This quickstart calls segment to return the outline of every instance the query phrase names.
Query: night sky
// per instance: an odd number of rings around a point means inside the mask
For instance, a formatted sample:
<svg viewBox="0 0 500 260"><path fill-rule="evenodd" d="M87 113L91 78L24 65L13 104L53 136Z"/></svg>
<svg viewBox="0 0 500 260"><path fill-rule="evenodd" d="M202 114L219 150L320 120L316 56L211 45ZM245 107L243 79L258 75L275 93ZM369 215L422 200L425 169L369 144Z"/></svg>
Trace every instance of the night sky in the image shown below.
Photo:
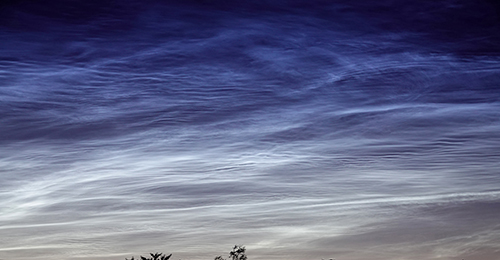
<svg viewBox="0 0 500 260"><path fill-rule="evenodd" d="M57 260L120 260L153 252L173 253L172 260L205 260L227 254L235 244L246 245L249 260L483 260L500 260L500 4L492 0L401 0L355 1L340 0L170 1L147 0L143 1L13 0L0 3L0 260Z"/></svg>

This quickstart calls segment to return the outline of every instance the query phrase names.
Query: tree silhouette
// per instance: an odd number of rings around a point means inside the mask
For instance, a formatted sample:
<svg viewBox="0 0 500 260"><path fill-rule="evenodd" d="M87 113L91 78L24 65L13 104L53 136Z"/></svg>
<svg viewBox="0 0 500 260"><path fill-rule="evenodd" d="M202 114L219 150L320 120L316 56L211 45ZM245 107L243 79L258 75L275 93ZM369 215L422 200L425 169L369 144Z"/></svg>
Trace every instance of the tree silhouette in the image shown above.
<svg viewBox="0 0 500 260"><path fill-rule="evenodd" d="M240 245L235 245L231 251L229 253L229 258L228 260L247 260L246 252L246 248L244 246ZM136 259L133 257L130 259L125 258L125 260L169 260L169 259L172 255L173 254L168 255L162 254L164 253L160 253L156 252L158 253L150 253L151 257L147 258L149 257L140 256L140 259ZM226 260L222 256L218 256L213 260Z"/></svg>
<svg viewBox="0 0 500 260"><path fill-rule="evenodd" d="M230 260L247 260L246 252L246 248L244 246L240 245L235 245L231 251L230 250L229 256ZM218 256L213 260L227 260L222 257L223 256Z"/></svg>

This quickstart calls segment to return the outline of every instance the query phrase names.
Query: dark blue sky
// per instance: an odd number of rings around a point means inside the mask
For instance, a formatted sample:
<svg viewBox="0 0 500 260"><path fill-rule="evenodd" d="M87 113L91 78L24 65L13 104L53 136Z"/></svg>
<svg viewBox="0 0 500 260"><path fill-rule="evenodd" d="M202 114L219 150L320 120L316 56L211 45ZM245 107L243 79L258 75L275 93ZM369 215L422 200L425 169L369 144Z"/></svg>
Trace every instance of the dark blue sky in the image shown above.
<svg viewBox="0 0 500 260"><path fill-rule="evenodd" d="M154 251L173 253L175 259L209 259L230 250L234 244L246 244L250 259L321 259L354 260L439 259L496 260L499 254L500 176L500 8L495 1L298 1L54 1L4 1L0 7L0 252L0 259L121 259Z"/></svg>

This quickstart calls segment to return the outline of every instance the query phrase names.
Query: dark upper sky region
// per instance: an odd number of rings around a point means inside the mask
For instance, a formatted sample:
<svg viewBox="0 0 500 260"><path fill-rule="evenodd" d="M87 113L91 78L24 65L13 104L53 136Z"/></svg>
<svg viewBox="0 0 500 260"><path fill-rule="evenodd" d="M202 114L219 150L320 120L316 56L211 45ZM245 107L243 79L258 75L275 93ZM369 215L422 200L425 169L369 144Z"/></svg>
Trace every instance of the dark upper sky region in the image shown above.
<svg viewBox="0 0 500 260"><path fill-rule="evenodd" d="M79 1L75 0L27 1L1 1L0 13L0 259L121 259L154 251L173 253L173 259L194 260L209 259L229 251L234 244L245 244L250 260L330 259L343 260L499 260L500 254L500 5L494 1L342 1Z"/></svg>

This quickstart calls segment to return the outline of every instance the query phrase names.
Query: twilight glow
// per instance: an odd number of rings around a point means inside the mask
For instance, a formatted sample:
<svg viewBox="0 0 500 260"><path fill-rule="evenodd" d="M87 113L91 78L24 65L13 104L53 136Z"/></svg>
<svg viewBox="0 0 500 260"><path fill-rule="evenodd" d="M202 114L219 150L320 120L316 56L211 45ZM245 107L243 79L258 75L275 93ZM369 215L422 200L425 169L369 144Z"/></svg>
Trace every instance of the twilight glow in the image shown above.
<svg viewBox="0 0 500 260"><path fill-rule="evenodd" d="M154 252L174 253L172 259L200 260L226 254L235 244L246 245L249 260L424 260L500 260L500 7L495 1L342 1L156 1L26 1L10 1L0 6L0 260L98 259L117 260Z"/></svg>

